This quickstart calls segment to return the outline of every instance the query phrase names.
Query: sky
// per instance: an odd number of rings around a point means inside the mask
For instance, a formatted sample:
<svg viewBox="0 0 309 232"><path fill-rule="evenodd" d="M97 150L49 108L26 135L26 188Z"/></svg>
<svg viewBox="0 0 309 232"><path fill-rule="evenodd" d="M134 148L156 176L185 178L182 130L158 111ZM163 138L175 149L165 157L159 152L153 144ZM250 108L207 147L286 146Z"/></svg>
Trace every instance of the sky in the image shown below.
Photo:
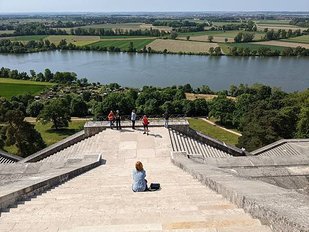
<svg viewBox="0 0 309 232"><path fill-rule="evenodd" d="M309 11L309 0L154 0L156 1L150 0L0 0L0 13L25 12L140 12L185 11Z"/></svg>

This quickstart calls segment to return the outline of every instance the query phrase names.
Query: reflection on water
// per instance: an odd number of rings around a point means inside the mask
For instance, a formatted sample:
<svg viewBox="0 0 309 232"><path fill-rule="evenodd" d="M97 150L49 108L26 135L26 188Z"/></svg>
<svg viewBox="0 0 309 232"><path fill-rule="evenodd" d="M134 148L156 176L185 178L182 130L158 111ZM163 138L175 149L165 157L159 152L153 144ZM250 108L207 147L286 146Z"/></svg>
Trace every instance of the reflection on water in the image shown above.
<svg viewBox="0 0 309 232"><path fill-rule="evenodd" d="M194 87L204 85L208 85L214 90L228 89L230 85L261 83L273 86L281 87L283 90L290 91L303 90L309 87L309 58L283 57L224 57L191 56L171 55L149 54L137 54L115 53L80 51L54 51L30 54L6 55L0 54L0 66L17 69L20 71L28 71L33 69L37 72L43 71L46 68L50 68L53 72L58 71L69 71L76 72L80 78L85 76L92 82L97 82L106 83L117 82L123 86L136 87L141 87L145 85L164 86L180 85L189 83Z"/></svg>

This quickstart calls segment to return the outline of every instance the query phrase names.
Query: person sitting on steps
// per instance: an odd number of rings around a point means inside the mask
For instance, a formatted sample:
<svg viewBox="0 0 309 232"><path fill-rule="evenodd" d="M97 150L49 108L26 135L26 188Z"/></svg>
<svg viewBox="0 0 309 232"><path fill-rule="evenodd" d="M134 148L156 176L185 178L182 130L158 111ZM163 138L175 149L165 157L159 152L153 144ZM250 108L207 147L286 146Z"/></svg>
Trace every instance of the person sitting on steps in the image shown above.
<svg viewBox="0 0 309 232"><path fill-rule="evenodd" d="M143 192L148 190L147 184L147 180L145 179L146 175L146 171L144 170L143 165L139 160L135 165L135 170L133 170L133 181L132 190L135 192Z"/></svg>

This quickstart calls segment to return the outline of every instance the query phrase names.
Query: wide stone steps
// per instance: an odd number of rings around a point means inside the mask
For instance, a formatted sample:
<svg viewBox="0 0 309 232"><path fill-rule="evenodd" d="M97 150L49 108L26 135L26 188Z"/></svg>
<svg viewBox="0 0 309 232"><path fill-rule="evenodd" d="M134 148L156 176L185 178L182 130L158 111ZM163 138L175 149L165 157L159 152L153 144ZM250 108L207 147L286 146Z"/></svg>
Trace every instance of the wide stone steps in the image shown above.
<svg viewBox="0 0 309 232"><path fill-rule="evenodd" d="M230 157L232 156L225 152L213 147L196 140L185 135L179 132L169 128L169 132L172 145L174 151L184 151L188 153L189 154L200 155L205 158L210 158L208 157L217 158L221 158Z"/></svg>
<svg viewBox="0 0 309 232"><path fill-rule="evenodd" d="M270 232L271 230L231 203L199 182L191 176L172 164L169 157L171 149L168 130L161 128L151 128L150 136L143 135L142 131L123 131L123 132L107 130L92 138L98 142L92 149L103 154L106 164L94 169L32 199L19 204L17 208L11 208L9 212L2 213L0 219L0 232L15 231L32 232L43 231L147 231L199 232L203 231L216 232L237 232L241 231L264 232ZM142 160L147 174L148 183L159 182L162 187L161 191L134 193L131 189L132 178L131 173L137 160ZM91 148L85 146L80 148L80 152L85 152Z"/></svg>

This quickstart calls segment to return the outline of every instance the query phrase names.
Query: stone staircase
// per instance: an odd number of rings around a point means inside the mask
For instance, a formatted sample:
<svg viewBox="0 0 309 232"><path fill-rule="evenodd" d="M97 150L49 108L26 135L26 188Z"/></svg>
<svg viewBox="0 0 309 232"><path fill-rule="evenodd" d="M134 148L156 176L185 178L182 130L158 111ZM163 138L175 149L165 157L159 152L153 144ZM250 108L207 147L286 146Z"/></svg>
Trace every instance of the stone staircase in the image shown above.
<svg viewBox="0 0 309 232"><path fill-rule="evenodd" d="M122 132L109 130L103 132L63 151L55 156L61 156L76 152L80 154L88 152L101 152L106 163L51 190L28 201L23 202L15 208L11 208L9 212L2 212L0 219L0 232L15 231L59 231L141 231L208 232L270 232L271 230L231 203L196 180L190 175L173 165L170 160L171 145L168 130L164 128L152 128L149 136L145 135L140 131L123 130ZM153 192L133 193L131 189L132 178L131 173L137 159L142 161L146 170L148 182L159 182L163 188L159 191Z"/></svg>
<svg viewBox="0 0 309 232"><path fill-rule="evenodd" d="M194 139L187 136L175 130L169 128L169 132L173 149L173 151L183 151L190 155L200 155L204 158L222 158L231 157L231 155L225 152Z"/></svg>
<svg viewBox="0 0 309 232"><path fill-rule="evenodd" d="M100 143L100 133L92 137L87 138L60 151L50 156L39 161L40 162L45 162L43 163L50 162L57 162L66 160L71 159L81 159L86 155L98 154L97 153L96 145Z"/></svg>

